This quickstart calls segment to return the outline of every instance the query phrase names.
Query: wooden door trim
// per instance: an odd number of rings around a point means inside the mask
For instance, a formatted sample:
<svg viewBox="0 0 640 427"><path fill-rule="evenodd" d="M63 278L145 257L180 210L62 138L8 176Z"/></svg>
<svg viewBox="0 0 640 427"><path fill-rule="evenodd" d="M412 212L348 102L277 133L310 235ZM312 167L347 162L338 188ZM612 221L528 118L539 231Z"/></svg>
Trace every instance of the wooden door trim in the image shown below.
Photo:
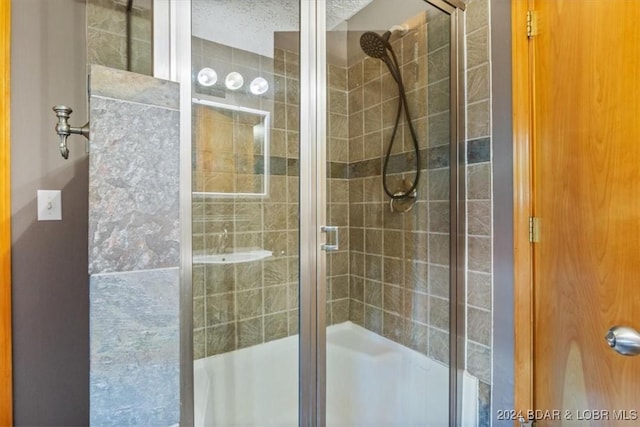
<svg viewBox="0 0 640 427"><path fill-rule="evenodd" d="M0 77L0 215L0 341L0 425L6 426L13 424L12 413L12 344L11 277L11 228L10 141L10 92L11 0L0 0L0 53L3 65Z"/></svg>
<svg viewBox="0 0 640 427"><path fill-rule="evenodd" d="M513 114L514 226L514 323L515 369L514 410L523 412L533 408L533 307L532 250L529 238L529 220L533 213L532 182L532 158L533 124L531 59L530 44L526 31L527 23L527 11L533 9L532 0L512 0L512 62L513 94Z"/></svg>

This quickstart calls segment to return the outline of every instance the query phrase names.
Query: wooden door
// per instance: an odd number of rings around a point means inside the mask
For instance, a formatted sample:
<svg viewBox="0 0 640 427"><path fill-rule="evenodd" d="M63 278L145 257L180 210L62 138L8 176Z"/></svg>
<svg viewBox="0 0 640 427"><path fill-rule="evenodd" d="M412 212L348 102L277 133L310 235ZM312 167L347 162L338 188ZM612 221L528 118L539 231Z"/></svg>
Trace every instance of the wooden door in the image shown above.
<svg viewBox="0 0 640 427"><path fill-rule="evenodd" d="M623 356L610 349L605 339L608 329L616 324L640 328L640 2L633 0L534 0L538 33L530 41L532 68L532 153L533 215L539 219L539 241L533 244L533 407L538 426L579 425L583 426L640 425L640 357Z"/></svg>

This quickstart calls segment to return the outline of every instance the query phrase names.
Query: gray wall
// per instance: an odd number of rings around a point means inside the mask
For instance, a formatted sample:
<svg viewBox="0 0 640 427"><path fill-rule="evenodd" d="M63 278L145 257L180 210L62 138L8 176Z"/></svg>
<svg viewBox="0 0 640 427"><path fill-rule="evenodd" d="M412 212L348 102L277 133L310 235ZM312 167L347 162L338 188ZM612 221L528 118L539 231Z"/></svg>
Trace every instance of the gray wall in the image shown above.
<svg viewBox="0 0 640 427"><path fill-rule="evenodd" d="M494 238L493 257L494 281L493 378L491 418L494 426L508 426L514 424L507 420L497 420L496 415L498 410L513 409L514 371L514 285L513 208L513 157L511 40L511 0L491 0L491 12L492 78L495 83L492 87L492 100L493 126L492 130L493 148Z"/></svg>
<svg viewBox="0 0 640 427"><path fill-rule="evenodd" d="M12 249L14 390L15 425L87 425L89 420L89 357L87 247L87 160L83 138L75 136L70 139L71 158L66 161L60 156L54 131L55 118L51 108L54 104L63 104L73 107L71 125L80 126L87 120L85 2L81 0L20 0L12 2L12 55L11 59L12 87ZM62 189L63 220L54 222L36 222L36 189Z"/></svg>

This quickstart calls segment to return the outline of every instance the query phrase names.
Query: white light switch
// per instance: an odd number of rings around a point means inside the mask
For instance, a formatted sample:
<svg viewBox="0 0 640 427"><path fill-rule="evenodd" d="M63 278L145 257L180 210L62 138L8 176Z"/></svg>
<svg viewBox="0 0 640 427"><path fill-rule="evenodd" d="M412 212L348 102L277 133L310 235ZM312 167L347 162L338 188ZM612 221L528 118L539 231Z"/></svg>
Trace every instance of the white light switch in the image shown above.
<svg viewBox="0 0 640 427"><path fill-rule="evenodd" d="M62 219L61 200L61 190L37 190L37 199L38 221L61 220Z"/></svg>

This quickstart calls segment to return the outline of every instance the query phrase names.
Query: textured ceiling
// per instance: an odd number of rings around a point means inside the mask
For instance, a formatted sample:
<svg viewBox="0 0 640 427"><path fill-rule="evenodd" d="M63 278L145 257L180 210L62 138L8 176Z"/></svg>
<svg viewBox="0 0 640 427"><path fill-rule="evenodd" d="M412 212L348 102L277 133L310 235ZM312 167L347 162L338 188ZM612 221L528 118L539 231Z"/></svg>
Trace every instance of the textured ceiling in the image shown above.
<svg viewBox="0 0 640 427"><path fill-rule="evenodd" d="M274 32L299 31L299 0L192 0L192 19L193 35L208 40L257 53L266 56L273 57ZM373 0L327 0L327 28L331 30L369 4Z"/></svg>

